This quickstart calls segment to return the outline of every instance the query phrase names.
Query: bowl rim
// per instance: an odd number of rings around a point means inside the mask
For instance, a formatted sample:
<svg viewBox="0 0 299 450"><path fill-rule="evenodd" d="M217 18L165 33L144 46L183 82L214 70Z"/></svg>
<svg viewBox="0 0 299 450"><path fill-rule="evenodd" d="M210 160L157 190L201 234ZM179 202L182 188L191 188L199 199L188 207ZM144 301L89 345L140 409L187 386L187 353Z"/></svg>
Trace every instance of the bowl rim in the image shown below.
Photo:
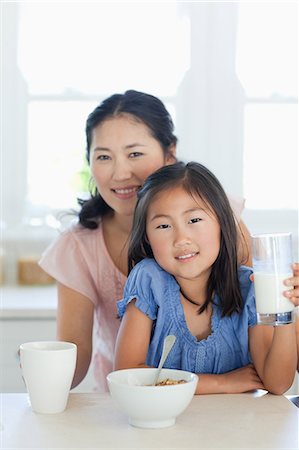
<svg viewBox="0 0 299 450"><path fill-rule="evenodd" d="M139 385L129 384L125 382L119 380L113 377L113 374L115 374L126 371L149 371L153 372L157 370L157 368L148 367L141 367L139 368L132 368L120 369L110 372L106 377L107 383L113 383L119 386L126 386L126 388L135 388L133 389L141 388L141 389L145 388L149 389L150 388L154 389L157 387L168 388L182 388L187 385L191 383L198 382L199 376L192 372L180 369L162 368L161 375L164 370L176 372L182 372L182 380L183 378L183 373L190 375L190 379L185 381L187 382L185 383L170 385L161 386L143 385Z"/></svg>

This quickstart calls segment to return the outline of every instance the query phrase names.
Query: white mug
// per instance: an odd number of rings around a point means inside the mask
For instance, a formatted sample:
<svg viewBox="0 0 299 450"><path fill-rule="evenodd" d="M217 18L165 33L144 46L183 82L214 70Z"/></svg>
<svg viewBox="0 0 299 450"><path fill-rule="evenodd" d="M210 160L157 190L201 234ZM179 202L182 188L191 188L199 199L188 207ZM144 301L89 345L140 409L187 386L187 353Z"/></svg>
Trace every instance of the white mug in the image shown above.
<svg viewBox="0 0 299 450"><path fill-rule="evenodd" d="M77 350L77 346L73 343L58 341L42 341L38 342L31 342L20 344L20 359L23 377L28 391L32 409L38 413L59 413L65 410L76 366Z"/></svg>

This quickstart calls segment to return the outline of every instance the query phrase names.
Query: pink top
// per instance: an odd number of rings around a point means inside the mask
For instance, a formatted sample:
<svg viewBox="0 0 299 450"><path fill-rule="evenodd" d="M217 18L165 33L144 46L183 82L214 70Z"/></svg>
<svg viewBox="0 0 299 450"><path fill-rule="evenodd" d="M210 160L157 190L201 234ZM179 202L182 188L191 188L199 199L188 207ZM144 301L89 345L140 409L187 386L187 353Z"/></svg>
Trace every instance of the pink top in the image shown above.
<svg viewBox="0 0 299 450"><path fill-rule="evenodd" d="M94 324L97 338L95 344L93 360L94 373L97 384L96 390L103 392L107 391L106 375L112 371L114 348L120 321L117 317L116 301L122 298L124 285L127 278L120 272L111 259L105 244L101 224L96 230L89 230L77 224L65 231L51 244L42 256L40 264L43 269L58 281L68 287L82 294L91 300L95 307L95 319Z"/></svg>
<svg viewBox="0 0 299 450"><path fill-rule="evenodd" d="M59 282L89 298L95 306L95 319L94 324L97 338L94 344L93 357L94 376L97 383L96 390L102 392L107 391L106 376L113 368L113 356L117 333L120 323L117 314L116 302L123 297L123 289L127 278L122 274L114 264L108 252L105 244L101 224L94 230L84 228L78 224L74 224L64 232L46 249L39 263L43 269ZM230 197L231 205L238 220L239 219L245 202L241 199Z"/></svg>

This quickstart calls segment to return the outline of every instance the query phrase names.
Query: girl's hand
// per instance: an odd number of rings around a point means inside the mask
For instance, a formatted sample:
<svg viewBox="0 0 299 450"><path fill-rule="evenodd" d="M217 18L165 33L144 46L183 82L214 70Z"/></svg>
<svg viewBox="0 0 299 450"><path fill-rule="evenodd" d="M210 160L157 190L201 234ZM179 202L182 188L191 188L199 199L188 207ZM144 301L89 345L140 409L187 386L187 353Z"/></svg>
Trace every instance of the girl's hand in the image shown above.
<svg viewBox="0 0 299 450"><path fill-rule="evenodd" d="M242 393L258 389L265 389L265 388L256 371L252 363L248 365L240 368L227 373L223 374L223 392L228 393Z"/></svg>
<svg viewBox="0 0 299 450"><path fill-rule="evenodd" d="M196 390L196 394L205 394L242 393L258 389L265 389L252 363L248 365L243 367L223 374L199 374L199 381Z"/></svg>
<svg viewBox="0 0 299 450"><path fill-rule="evenodd" d="M299 306L299 263L295 263L292 265L293 271L293 277L292 277L288 279L284 280L284 285L289 287L293 287L293 289L289 290L283 292L283 295L289 299L295 306Z"/></svg>

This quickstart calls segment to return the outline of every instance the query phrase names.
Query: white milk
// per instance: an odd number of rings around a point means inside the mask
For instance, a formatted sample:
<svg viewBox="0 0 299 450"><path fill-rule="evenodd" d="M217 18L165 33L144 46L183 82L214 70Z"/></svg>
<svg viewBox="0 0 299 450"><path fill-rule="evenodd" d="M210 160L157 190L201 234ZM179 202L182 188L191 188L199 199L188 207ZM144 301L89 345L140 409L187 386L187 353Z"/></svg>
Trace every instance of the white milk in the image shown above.
<svg viewBox="0 0 299 450"><path fill-rule="evenodd" d="M282 292L291 289L283 284L283 280L292 277L292 272L280 274L270 274L255 272L254 275L254 285L256 300L256 308L258 313L261 314L283 313L292 311L294 307L293 303L283 296Z"/></svg>

